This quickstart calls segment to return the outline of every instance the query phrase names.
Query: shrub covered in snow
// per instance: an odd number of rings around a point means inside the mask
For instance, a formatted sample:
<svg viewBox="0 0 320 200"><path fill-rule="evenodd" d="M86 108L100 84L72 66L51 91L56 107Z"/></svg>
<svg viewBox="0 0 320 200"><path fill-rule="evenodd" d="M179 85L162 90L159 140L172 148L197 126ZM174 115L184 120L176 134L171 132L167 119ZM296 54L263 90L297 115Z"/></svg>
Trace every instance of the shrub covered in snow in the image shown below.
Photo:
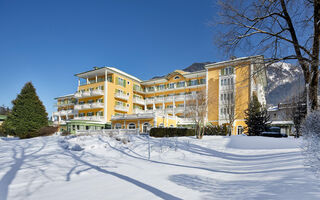
<svg viewBox="0 0 320 200"><path fill-rule="evenodd" d="M320 174L320 122L320 111L315 111L307 116L301 127L301 132L303 136L304 139L303 148L306 158L306 165L310 167L310 169L316 173L316 174Z"/></svg>

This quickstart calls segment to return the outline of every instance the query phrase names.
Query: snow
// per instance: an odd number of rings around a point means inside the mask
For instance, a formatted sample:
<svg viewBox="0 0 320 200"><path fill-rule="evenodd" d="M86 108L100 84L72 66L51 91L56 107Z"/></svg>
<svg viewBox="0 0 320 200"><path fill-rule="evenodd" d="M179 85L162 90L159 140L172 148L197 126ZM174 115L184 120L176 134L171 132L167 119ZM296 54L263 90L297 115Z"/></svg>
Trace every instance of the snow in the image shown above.
<svg viewBox="0 0 320 200"><path fill-rule="evenodd" d="M36 199L66 199L70 200L93 199L235 199L320 199L320 181L304 167L300 146L302 139L234 136L230 137L214 136L207 136L200 140L191 137L169 138L148 138L144 136L128 136L114 137L96 135L79 137L69 136L52 136L21 140L0 140L0 200L9 199ZM148 146L150 146L150 161L149 156Z"/></svg>

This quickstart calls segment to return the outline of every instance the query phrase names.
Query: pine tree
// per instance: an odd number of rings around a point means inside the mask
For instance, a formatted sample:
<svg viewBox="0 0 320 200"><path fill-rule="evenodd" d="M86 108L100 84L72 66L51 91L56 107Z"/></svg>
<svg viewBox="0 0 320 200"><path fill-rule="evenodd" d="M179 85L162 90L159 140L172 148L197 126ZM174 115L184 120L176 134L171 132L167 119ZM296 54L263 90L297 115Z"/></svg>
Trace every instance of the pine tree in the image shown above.
<svg viewBox="0 0 320 200"><path fill-rule="evenodd" d="M267 112L266 108L262 107L262 106L258 100L257 96L255 95L253 95L248 108L245 112L246 117L245 118L245 122L247 126L247 132L249 136L256 136L261 134L261 132L266 131L268 127L269 116L267 113Z"/></svg>
<svg viewBox="0 0 320 200"><path fill-rule="evenodd" d="M48 120L46 110L43 104L37 95L34 87L31 82L25 84L20 93L15 100L12 101L13 106L12 109L3 125L6 134L17 136L21 138L28 138L37 136L38 133L41 128L48 125Z"/></svg>

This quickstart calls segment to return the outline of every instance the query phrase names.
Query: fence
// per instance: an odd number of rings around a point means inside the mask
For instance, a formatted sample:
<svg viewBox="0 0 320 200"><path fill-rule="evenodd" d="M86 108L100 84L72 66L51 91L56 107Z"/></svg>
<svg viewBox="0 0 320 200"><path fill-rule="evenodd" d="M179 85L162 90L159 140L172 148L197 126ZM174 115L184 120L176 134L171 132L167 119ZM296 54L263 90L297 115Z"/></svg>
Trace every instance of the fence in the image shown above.
<svg viewBox="0 0 320 200"><path fill-rule="evenodd" d="M78 130L76 131L76 135L102 135L104 134L109 135L113 135L117 134L121 135L121 134L125 135L126 134L135 134L139 135L140 133L138 129L102 129L100 130Z"/></svg>

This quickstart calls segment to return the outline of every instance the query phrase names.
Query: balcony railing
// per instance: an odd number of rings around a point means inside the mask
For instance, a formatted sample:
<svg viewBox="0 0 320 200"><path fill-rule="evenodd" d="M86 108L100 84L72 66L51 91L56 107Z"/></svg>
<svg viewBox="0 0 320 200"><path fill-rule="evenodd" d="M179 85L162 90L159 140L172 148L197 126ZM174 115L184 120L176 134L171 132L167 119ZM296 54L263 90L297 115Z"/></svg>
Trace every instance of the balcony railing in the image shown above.
<svg viewBox="0 0 320 200"><path fill-rule="evenodd" d="M94 108L103 108L104 106L104 104L99 102L93 102L95 103L80 104L78 104L74 106L74 110L84 110Z"/></svg>
<svg viewBox="0 0 320 200"><path fill-rule="evenodd" d="M91 104L91 108L104 108L104 104L100 102L96 102Z"/></svg>
<svg viewBox="0 0 320 200"><path fill-rule="evenodd" d="M155 103L162 103L164 101L164 97L159 97L155 98Z"/></svg>
<svg viewBox="0 0 320 200"><path fill-rule="evenodd" d="M165 98L165 102L172 102L173 100L173 96L168 96Z"/></svg>
<svg viewBox="0 0 320 200"><path fill-rule="evenodd" d="M114 108L114 109L119 111L128 112L129 108L124 106L116 105Z"/></svg>
<svg viewBox="0 0 320 200"><path fill-rule="evenodd" d="M91 96L100 96L104 95L104 91L99 89L97 90L95 90L91 91Z"/></svg>
<svg viewBox="0 0 320 200"><path fill-rule="evenodd" d="M145 113L145 110L139 109L137 109L137 108L132 111L136 114L141 113Z"/></svg>
<svg viewBox="0 0 320 200"><path fill-rule="evenodd" d="M79 92L79 91L75 93L75 98L89 97L92 96L100 96L104 95L104 91L100 89L96 89L96 90L89 91Z"/></svg>
<svg viewBox="0 0 320 200"><path fill-rule="evenodd" d="M73 110L63 110L54 112L53 111L53 115L58 116L60 116L73 115L77 113Z"/></svg>
<svg viewBox="0 0 320 200"><path fill-rule="evenodd" d="M175 97L175 101L184 101L185 97L185 95L176 95Z"/></svg>
<svg viewBox="0 0 320 200"><path fill-rule="evenodd" d="M176 108L175 109L175 113L184 113L184 107L178 107Z"/></svg>
<svg viewBox="0 0 320 200"><path fill-rule="evenodd" d="M145 104L145 100L140 98L134 97L133 99L133 103L140 104L140 105L144 105Z"/></svg>
<svg viewBox="0 0 320 200"><path fill-rule="evenodd" d="M127 100L129 99L129 96L125 94L121 93L115 93L115 97L120 99Z"/></svg>
<svg viewBox="0 0 320 200"><path fill-rule="evenodd" d="M74 119L77 120L81 120L96 121L103 121L104 119L104 117L102 116L83 116L79 117L75 117Z"/></svg>

